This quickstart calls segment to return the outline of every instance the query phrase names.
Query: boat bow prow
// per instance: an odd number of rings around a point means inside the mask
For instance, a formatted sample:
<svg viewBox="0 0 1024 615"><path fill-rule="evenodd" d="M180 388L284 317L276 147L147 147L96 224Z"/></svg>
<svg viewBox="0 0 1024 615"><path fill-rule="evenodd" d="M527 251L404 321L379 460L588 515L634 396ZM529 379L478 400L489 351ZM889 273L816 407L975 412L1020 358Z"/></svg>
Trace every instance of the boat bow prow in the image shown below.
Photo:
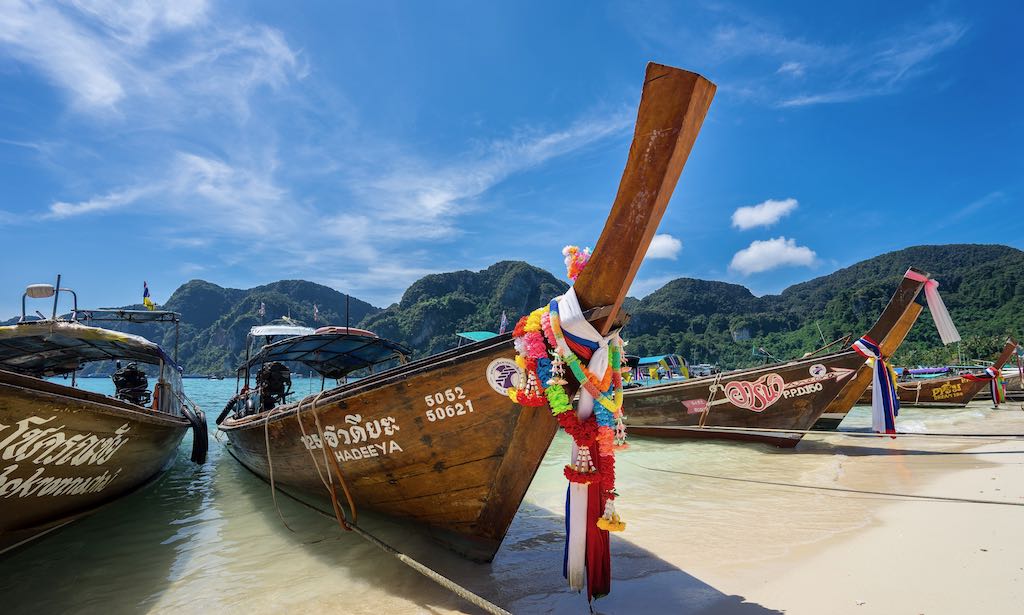
<svg viewBox="0 0 1024 615"><path fill-rule="evenodd" d="M714 95L717 86L698 74L654 63L648 63L634 135L627 162L613 206L592 256L591 265L584 269L575 283L576 294L583 309L604 306L612 308L607 316L593 325L603 334L607 334L614 325L623 301L660 223Z"/></svg>
<svg viewBox="0 0 1024 615"><path fill-rule="evenodd" d="M1016 352L1018 345L1016 339L1011 336L1007 340L1002 351L992 366L997 370L1001 370L1005 364Z"/></svg>
<svg viewBox="0 0 1024 615"><path fill-rule="evenodd" d="M867 334L874 341L880 346L883 356L890 357L899 347L923 309L922 304L915 302L930 277L928 273L912 267L906 271L903 279L884 310Z"/></svg>
<svg viewBox="0 0 1024 615"><path fill-rule="evenodd" d="M891 357L907 336L923 309L922 305L916 301L929 278L929 273L910 267L883 312L866 335L879 346L881 353L884 357ZM863 394L871 383L873 376L872 369L865 364L855 374L836 398L829 404L824 413L831 415L845 415Z"/></svg>

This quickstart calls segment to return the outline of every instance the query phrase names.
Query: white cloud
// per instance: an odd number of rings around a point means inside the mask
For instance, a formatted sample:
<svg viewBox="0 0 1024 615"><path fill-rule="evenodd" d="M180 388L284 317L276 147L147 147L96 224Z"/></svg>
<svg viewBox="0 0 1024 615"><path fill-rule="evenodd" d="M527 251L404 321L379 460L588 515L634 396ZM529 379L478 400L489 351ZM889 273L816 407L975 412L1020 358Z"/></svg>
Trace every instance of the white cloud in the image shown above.
<svg viewBox="0 0 1024 615"><path fill-rule="evenodd" d="M732 226L742 230L746 230L761 226L767 227L776 223L798 207L798 201L792 197L779 201L770 199L756 205L739 207L732 215Z"/></svg>
<svg viewBox="0 0 1024 615"><path fill-rule="evenodd" d="M107 211L127 206L152 193L154 189L139 186L127 188L91 198L85 201L75 203L61 202L54 202L49 209L49 213L44 216L51 219L62 219L90 213Z"/></svg>
<svg viewBox="0 0 1024 615"><path fill-rule="evenodd" d="M784 266L813 266L816 261L816 253L807 247L796 245L795 239L788 239L784 237L779 237L772 239L752 242L749 247L739 251L733 256L729 268L743 275L763 272Z"/></svg>
<svg viewBox="0 0 1024 615"><path fill-rule="evenodd" d="M656 234L653 238L645 256L646 259L666 259L675 260L682 248L682 241L669 234Z"/></svg>
<svg viewBox="0 0 1024 615"><path fill-rule="evenodd" d="M806 68L803 63L794 61L787 61L780 66L776 72L778 74L786 74L798 77L803 76Z"/></svg>
<svg viewBox="0 0 1024 615"><path fill-rule="evenodd" d="M249 111L246 102L254 87L264 84L276 89L293 76L301 77L304 73L297 56L278 31L266 27L222 23L211 18L205 0L179 0L120 2L100 0L79 0L63 6L17 1L6 3L0 15L0 48L22 63L35 67L49 81L68 94L74 109L116 118L128 113L153 124L166 121L168 114L180 115L240 113L243 120Z"/></svg>

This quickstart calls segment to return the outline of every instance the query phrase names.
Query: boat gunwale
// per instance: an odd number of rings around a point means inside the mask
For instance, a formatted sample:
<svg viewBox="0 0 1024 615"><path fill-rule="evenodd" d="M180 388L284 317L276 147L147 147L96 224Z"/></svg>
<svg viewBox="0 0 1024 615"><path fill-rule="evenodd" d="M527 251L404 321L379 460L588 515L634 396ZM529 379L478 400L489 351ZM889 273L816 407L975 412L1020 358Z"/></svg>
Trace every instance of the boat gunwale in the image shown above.
<svg viewBox="0 0 1024 615"><path fill-rule="evenodd" d="M317 403L318 406L330 404L353 395L392 384L396 381L461 362L479 353L488 351L495 347L506 346L512 356L511 339L513 334L509 332L490 339L441 352L349 383L344 384L324 392ZM306 396L300 400L277 406L273 409L241 418L228 417L217 427L223 431L242 429L290 417L303 405L321 394L314 393Z"/></svg>
<svg viewBox="0 0 1024 615"><path fill-rule="evenodd" d="M100 393L72 387L36 377L0 369L0 396L4 389L22 391L31 396L58 399L65 399L89 405L88 411L101 413L161 425L190 427L191 423L187 418L166 413L140 406ZM33 382L20 383L13 381L20 378L38 382L59 390L50 390L33 386Z"/></svg>

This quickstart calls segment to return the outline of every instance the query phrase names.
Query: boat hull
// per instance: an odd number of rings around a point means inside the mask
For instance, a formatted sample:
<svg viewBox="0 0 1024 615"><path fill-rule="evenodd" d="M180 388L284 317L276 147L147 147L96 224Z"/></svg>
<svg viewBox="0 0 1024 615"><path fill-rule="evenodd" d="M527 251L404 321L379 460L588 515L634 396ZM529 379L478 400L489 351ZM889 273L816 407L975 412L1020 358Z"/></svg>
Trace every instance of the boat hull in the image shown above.
<svg viewBox="0 0 1024 615"><path fill-rule="evenodd" d="M140 488L155 478L173 460L178 446L190 424L186 419L161 414L98 394L31 377L0 370L0 496L4 502L0 510L0 554L25 544Z"/></svg>
<svg viewBox="0 0 1024 615"><path fill-rule="evenodd" d="M366 509L423 524L434 538L473 560L489 561L497 550L558 427L547 408L520 407L490 384L515 373L510 335L505 335L346 385L321 395L314 405L315 396L276 409L269 415L225 420L220 426L228 439L230 453L257 475L324 511L333 513L333 503L320 476L339 482L336 473L340 471L358 512ZM347 498L338 490L339 503L348 508Z"/></svg>
<svg viewBox="0 0 1024 615"><path fill-rule="evenodd" d="M864 358L851 350L838 353L771 366L685 381L680 383L628 390L624 394L623 406L631 435L673 438L707 438L765 442L784 447L795 446L801 436L758 429L803 431L811 427L826 406L835 399L864 364Z"/></svg>

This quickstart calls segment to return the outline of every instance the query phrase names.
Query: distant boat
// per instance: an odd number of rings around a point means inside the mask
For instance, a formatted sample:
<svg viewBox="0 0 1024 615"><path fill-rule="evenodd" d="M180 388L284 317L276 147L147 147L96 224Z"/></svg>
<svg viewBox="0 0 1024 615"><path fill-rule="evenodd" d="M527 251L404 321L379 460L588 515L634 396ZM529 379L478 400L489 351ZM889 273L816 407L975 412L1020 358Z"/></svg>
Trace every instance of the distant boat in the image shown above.
<svg viewBox="0 0 1024 615"><path fill-rule="evenodd" d="M966 405L982 392L989 390L989 383L983 380L973 380L963 377L964 373L977 374L983 371L985 367L966 368L962 365L958 375L906 380L897 382L896 388L901 407L961 407ZM993 363L991 367L999 372L1007 362L1016 352L1018 345L1015 339L1011 337L1006 341L1002 350ZM869 388L862 396L858 403L871 404L871 392ZM909 373L920 372L916 375L928 375L929 369L922 370L910 369ZM941 368L946 374L954 368ZM991 393L986 397L991 400Z"/></svg>
<svg viewBox="0 0 1024 615"><path fill-rule="evenodd" d="M850 348L841 351L797 360L689 379L677 383L628 390L624 392L623 412L627 416L630 434L668 438L744 440L770 443L782 447L794 447L802 437L802 431L811 428L826 410L845 413L856 401L871 379L872 371L861 355ZM912 269L907 273L888 304L867 335L881 345L884 354L889 355L900 345L921 310L915 299L924 287L928 274ZM776 430L794 430L790 434Z"/></svg>
<svg viewBox="0 0 1024 615"><path fill-rule="evenodd" d="M288 492L340 517L342 506L368 509L421 524L437 540L472 559L489 561L494 556L559 425L546 407L520 407L506 395L517 374L510 332L386 370L296 402L288 400L267 410L261 401L254 414L225 416L220 425L230 444L229 451L248 468ZM573 286L584 311L601 326L618 322L619 308L652 239L707 110L715 87L698 75L651 63L648 68L632 145L615 202L593 256ZM528 224L547 219L559 227L570 220L539 211L516 219ZM362 359L354 350L348 360L339 352L338 374ZM379 338L367 336L362 341L369 347L379 346ZM308 359L294 358L312 365L316 359L309 353Z"/></svg>
<svg viewBox="0 0 1024 615"><path fill-rule="evenodd" d="M70 320L57 319L57 301L61 294L74 292L60 287L60 277L56 285L31 285L24 294L22 319L14 325L0 327L0 474L0 554L9 551L57 529L153 481L175 458L176 450L188 428L194 432L193 459L201 463L205 457L206 429L203 413L183 395L179 368L161 347L141 337L81 323L95 321L178 323L178 315L170 312L118 310L78 310L76 297ZM131 362L114 375L116 393L114 397L75 388L76 372L86 363L118 359ZM51 298L55 299L51 317L28 322L24 309L26 298ZM146 376L135 364L153 365L158 376L151 392ZM56 375L71 376L71 386L44 379ZM116 536L94 537L98 540L117 540Z"/></svg>

